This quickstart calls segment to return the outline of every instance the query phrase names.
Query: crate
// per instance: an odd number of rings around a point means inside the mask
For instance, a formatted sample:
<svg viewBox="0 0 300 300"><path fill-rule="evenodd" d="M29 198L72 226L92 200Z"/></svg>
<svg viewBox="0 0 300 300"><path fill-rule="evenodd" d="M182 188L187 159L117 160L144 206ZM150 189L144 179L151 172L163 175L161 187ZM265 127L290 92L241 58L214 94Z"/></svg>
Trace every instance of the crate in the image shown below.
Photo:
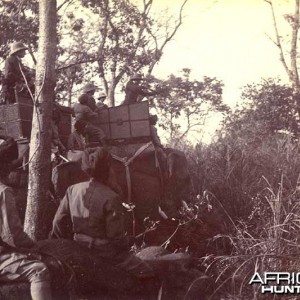
<svg viewBox="0 0 300 300"><path fill-rule="evenodd" d="M126 141L134 144L138 140L143 140L143 142L151 141L151 136L149 116L149 105L147 101L143 102L137 103L129 105L125 105L113 107L100 111L99 122L99 126L104 132L107 138L110 142Z"/></svg>
<svg viewBox="0 0 300 300"><path fill-rule="evenodd" d="M23 138L29 138L31 131L31 123L33 111L33 105L25 103L27 101L23 101L23 102L4 105L0 105L0 134L7 135L12 137L16 139Z"/></svg>
<svg viewBox="0 0 300 300"><path fill-rule="evenodd" d="M18 95L16 103L4 105L0 105L0 134L10 136L16 139L20 139L25 138L30 139L32 118L33 112L33 108L32 99L21 96ZM71 114L72 110L67 107L61 106L61 121L58 127L59 132L59 136L63 144L67 147L67 141L69 136L71 132Z"/></svg>

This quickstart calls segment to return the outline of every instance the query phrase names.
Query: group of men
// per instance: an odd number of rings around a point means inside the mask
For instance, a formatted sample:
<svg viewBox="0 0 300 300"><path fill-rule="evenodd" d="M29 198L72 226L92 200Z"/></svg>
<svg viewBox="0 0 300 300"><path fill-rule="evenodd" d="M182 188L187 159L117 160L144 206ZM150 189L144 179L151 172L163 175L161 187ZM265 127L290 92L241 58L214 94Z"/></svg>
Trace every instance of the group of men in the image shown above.
<svg viewBox="0 0 300 300"><path fill-rule="evenodd" d="M89 83L84 86L82 95L78 98L78 102L74 106L75 123L73 133L70 135L68 143L68 149L73 150L83 150L85 146L84 147L83 137L85 138L85 142L88 146L95 145L106 146L105 134L99 127L101 109L102 110L109 107L104 102L106 98L106 94L102 92L97 103L93 97L97 88L93 83ZM125 90L126 95L124 101L121 105L133 104L139 102L139 97L149 96L158 93L155 91L149 91L144 89L140 84L142 77L139 75L133 75L127 84ZM162 147L162 145L156 131L155 125L157 121L157 116L150 116L150 126L152 139L155 146Z"/></svg>
<svg viewBox="0 0 300 300"><path fill-rule="evenodd" d="M73 132L69 138L68 149L77 150L83 150L86 145L102 146L106 145L105 133L99 127L99 112L108 107L105 103L106 96L106 92L100 92L97 102L94 97L97 87L92 83L88 83L83 88L83 92L78 99L78 102L74 106L75 123ZM24 44L20 42L12 43L10 53L5 62L4 78L2 84L3 103L14 103L16 100L15 93L21 91L30 92L27 90L32 88L33 76L32 72L22 64L22 59L25 55L27 48ZM141 101L144 96L153 96L160 92L150 90L142 85L143 77L139 74L135 74L130 79L125 88L125 99L121 105L132 104ZM61 142L58 135L57 105L54 105L52 124L53 145L57 147L62 153L67 149ZM156 121L155 117L151 117L151 134L155 145L162 147L154 125Z"/></svg>
<svg viewBox="0 0 300 300"><path fill-rule="evenodd" d="M130 253L130 239L126 236L124 224L124 210L121 197L109 186L108 181L112 158L108 150L103 147L85 148L82 158L82 169L90 175L91 180L73 185L68 188L64 197L59 206L54 218L50 238L72 239L84 247L88 248L96 260L101 259L123 270L136 278L141 283L155 278L152 268L146 263ZM18 215L14 193L6 179L14 162L18 157L17 143L11 138L8 139L0 145L0 283L16 281L26 281L30 283L31 296L33 300L47 300L52 299L51 292L51 276L46 265L41 261L39 256L34 249L35 244L24 231Z"/></svg>
<svg viewBox="0 0 300 300"><path fill-rule="evenodd" d="M75 130L69 140L69 148L83 150L82 169L90 175L91 180L74 185L69 187L55 215L51 234L51 238L70 238L93 251L95 257L103 258L135 276L141 280L154 277L152 269L145 263L130 253L128 239L125 234L122 200L109 186L108 179L111 163L111 156L105 146L105 135L97 125L99 112L107 106L103 103L106 96L103 92L96 103L94 96L97 87L92 84L88 84L84 87L83 92L74 108L75 120ZM11 281L26 281L30 282L32 300L52 299L50 285L51 277L47 267L33 250L35 244L24 231L17 211L14 193L7 180L15 160L19 157L17 143L11 138L7 138L0 146L0 283ZM3 87L8 104L14 102L16 98L11 98L15 88L24 83L28 84L21 60L27 48L21 43L12 44L10 55L6 60ZM139 101L139 96L153 95L157 92L144 90L139 84L142 80L141 76L134 75L126 86L126 96L123 104L130 104ZM57 120L54 112L53 121ZM157 121L154 117L153 124ZM82 140L83 135L86 140Z"/></svg>

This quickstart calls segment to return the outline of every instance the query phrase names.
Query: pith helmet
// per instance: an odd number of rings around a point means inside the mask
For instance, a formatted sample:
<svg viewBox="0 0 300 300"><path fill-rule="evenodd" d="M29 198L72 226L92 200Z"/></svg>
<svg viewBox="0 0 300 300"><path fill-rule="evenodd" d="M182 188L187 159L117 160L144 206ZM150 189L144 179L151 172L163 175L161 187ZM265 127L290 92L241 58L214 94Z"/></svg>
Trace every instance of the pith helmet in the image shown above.
<svg viewBox="0 0 300 300"><path fill-rule="evenodd" d="M19 51L29 49L21 42L13 42L15 43L11 44L10 54L13 54Z"/></svg>
<svg viewBox="0 0 300 300"><path fill-rule="evenodd" d="M130 80L142 80L143 79L141 74L133 74L135 75L131 76Z"/></svg>
<svg viewBox="0 0 300 300"><path fill-rule="evenodd" d="M83 92L86 93L92 91L94 91L98 88L92 83L87 83L83 88Z"/></svg>
<svg viewBox="0 0 300 300"><path fill-rule="evenodd" d="M99 93L99 95L98 99L100 100L107 97L106 93L102 91L102 92Z"/></svg>

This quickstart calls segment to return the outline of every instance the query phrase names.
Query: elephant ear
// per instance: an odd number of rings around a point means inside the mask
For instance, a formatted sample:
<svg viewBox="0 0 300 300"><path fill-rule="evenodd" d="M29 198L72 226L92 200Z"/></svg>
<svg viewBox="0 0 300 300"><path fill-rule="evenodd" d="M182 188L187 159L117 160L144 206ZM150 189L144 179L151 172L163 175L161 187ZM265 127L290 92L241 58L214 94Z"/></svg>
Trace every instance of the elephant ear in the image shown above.
<svg viewBox="0 0 300 300"><path fill-rule="evenodd" d="M167 158L167 162L168 174L169 178L175 178L173 177L180 179L180 178L184 179L189 177L189 174L187 166L187 160L184 153L181 151L173 149L168 149Z"/></svg>

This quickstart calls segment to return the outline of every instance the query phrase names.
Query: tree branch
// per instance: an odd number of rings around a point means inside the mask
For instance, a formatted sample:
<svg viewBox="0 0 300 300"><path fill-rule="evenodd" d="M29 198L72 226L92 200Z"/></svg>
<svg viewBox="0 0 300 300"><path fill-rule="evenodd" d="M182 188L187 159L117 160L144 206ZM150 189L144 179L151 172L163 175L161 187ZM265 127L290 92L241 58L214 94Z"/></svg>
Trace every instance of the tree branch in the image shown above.
<svg viewBox="0 0 300 300"><path fill-rule="evenodd" d="M292 82L293 78L293 75L290 69L288 68L283 51L283 50L280 37L276 19L273 4L271 0L263 0L270 5L271 10L272 14L273 22L274 27L276 36L276 44L279 49L280 55L280 60L282 63L284 67L291 82Z"/></svg>
<svg viewBox="0 0 300 300"><path fill-rule="evenodd" d="M86 63L96 62L98 59L99 58L95 58L91 59L85 60L70 64L66 66L61 67L56 69L56 71L61 71L72 67L78 65Z"/></svg>
<svg viewBox="0 0 300 300"><path fill-rule="evenodd" d="M69 2L71 2L68 4L70 4L75 0L65 0L62 4L57 7L56 11L59 11L63 6Z"/></svg>
<svg viewBox="0 0 300 300"><path fill-rule="evenodd" d="M173 30L169 36L168 33L164 41L157 51L158 51L161 53L168 42L170 42L182 24L182 18L184 6L185 6L188 0L184 0L180 8L179 14L179 18L178 22ZM151 74L154 67L158 60L157 59L153 59L155 60L150 65L148 69L148 74ZM157 40L155 40L155 41L157 45Z"/></svg>
<svg viewBox="0 0 300 300"><path fill-rule="evenodd" d="M293 84L296 92L300 92L299 78L297 66L297 45L299 26L299 0L295 0L295 9L293 17L292 26L292 32L291 51L291 71L293 78Z"/></svg>

